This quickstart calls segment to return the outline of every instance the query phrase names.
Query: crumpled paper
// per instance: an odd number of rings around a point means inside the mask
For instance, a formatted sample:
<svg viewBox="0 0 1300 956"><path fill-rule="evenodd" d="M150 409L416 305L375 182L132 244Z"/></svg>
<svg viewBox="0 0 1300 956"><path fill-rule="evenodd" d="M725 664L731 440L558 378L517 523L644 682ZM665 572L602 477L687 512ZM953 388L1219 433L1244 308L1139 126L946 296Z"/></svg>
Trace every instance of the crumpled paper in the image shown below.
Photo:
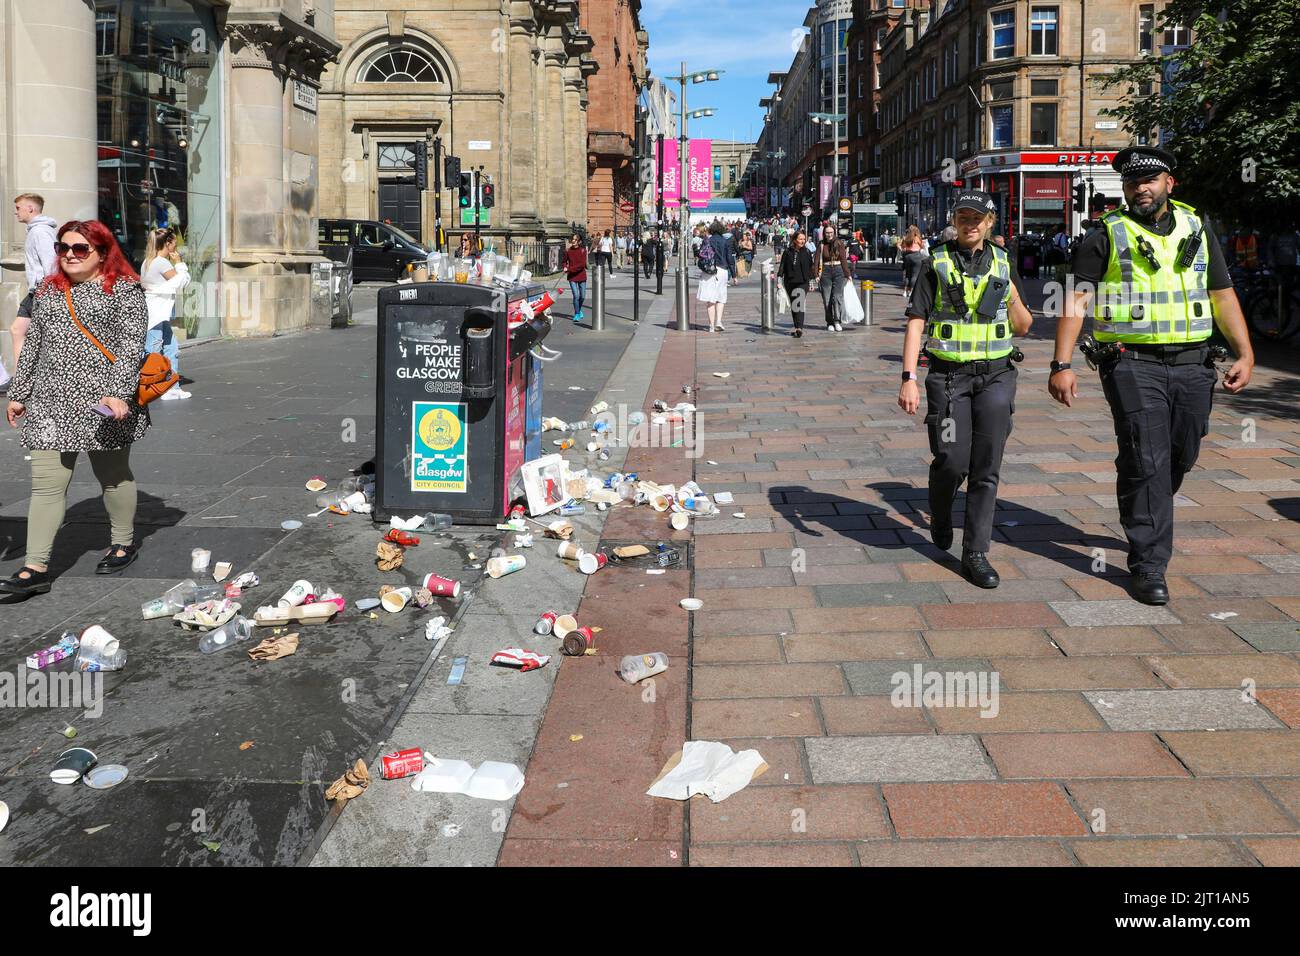
<svg viewBox="0 0 1300 956"><path fill-rule="evenodd" d="M419 608L424 609L430 607L434 602L434 596L431 590L427 588L418 588L413 593L412 600Z"/></svg>
<svg viewBox="0 0 1300 956"><path fill-rule="evenodd" d="M295 633L265 639L256 646L248 651L249 659L256 661L268 661L275 660L295 654L299 645L299 634Z"/></svg>
<svg viewBox="0 0 1300 956"><path fill-rule="evenodd" d="M405 552L400 546L381 540L377 546L376 552L378 569L382 572L393 571L402 566Z"/></svg>
<svg viewBox="0 0 1300 956"><path fill-rule="evenodd" d="M569 540L574 532L574 527L570 522L563 520L558 520L548 525L544 533L545 537L562 540Z"/></svg>
<svg viewBox="0 0 1300 956"><path fill-rule="evenodd" d="M392 529L405 531L414 531L421 527L424 521L424 515L417 515L410 518L403 518L394 515L390 517L390 526Z"/></svg>
<svg viewBox="0 0 1300 956"><path fill-rule="evenodd" d="M494 664L515 667L524 672L534 670L546 665L550 659L550 655L543 655L517 647L507 647L496 653L490 661Z"/></svg>
<svg viewBox="0 0 1300 956"><path fill-rule="evenodd" d="M216 599L190 605L172 617L185 629L205 631L217 628L231 620L241 609L241 604L228 599Z"/></svg>
<svg viewBox="0 0 1300 956"><path fill-rule="evenodd" d="M679 755L674 755L666 764L659 777L647 791L647 795L679 800L686 800L697 794L704 794L713 802L720 802L745 787L768 766L756 750L747 750L737 753L724 743L705 741L687 741Z"/></svg>
<svg viewBox="0 0 1300 956"><path fill-rule="evenodd" d="M369 785L371 779L364 760L358 759L353 767L341 777L332 783L326 791L325 796L327 800L335 800L346 801L360 795Z"/></svg>

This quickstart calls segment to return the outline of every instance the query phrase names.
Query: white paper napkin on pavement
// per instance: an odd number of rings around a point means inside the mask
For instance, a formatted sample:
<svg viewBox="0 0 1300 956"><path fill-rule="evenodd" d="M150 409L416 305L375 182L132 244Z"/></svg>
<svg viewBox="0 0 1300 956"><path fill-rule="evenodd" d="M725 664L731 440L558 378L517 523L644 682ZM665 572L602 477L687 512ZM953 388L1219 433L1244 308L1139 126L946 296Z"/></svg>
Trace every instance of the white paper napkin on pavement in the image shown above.
<svg viewBox="0 0 1300 956"><path fill-rule="evenodd" d="M704 794L713 802L720 802L748 785L757 770L765 766L765 761L756 750L747 750L736 753L727 744L705 741L688 741L684 745L680 762L674 768L653 784L647 792L649 796L685 800L697 794Z"/></svg>

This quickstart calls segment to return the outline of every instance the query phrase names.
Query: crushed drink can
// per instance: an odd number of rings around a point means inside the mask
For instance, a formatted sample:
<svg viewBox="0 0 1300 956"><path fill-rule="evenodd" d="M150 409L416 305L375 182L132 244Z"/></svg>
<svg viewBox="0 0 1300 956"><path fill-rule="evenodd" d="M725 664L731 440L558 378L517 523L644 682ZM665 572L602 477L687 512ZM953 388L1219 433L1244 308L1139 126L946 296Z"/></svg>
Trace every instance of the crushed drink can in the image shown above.
<svg viewBox="0 0 1300 956"><path fill-rule="evenodd" d="M559 616L557 612L551 611L546 611L541 616L533 628L534 633L541 635L548 635L552 633L554 629L555 622Z"/></svg>
<svg viewBox="0 0 1300 956"><path fill-rule="evenodd" d="M423 768L423 756L420 748L409 748L403 750L395 751L381 756L381 775L385 780L397 779L415 775L421 772Z"/></svg>
<svg viewBox="0 0 1300 956"><path fill-rule="evenodd" d="M595 646L594 632L590 627L582 626L568 633L562 641L562 653L567 656L583 656L587 649Z"/></svg>

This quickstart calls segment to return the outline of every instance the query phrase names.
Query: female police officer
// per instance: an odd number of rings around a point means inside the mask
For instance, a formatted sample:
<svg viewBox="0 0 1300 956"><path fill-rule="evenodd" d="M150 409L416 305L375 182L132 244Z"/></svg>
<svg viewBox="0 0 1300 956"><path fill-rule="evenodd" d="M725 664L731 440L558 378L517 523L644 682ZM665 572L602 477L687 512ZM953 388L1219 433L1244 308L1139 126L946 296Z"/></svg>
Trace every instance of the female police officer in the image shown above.
<svg viewBox="0 0 1300 956"><path fill-rule="evenodd" d="M929 472L930 531L935 545L946 550L953 541L952 506L958 487L968 478L961 568L968 580L982 588L997 588L1000 578L987 560L1002 454L1011 429L1017 373L1012 362L1012 335L1025 335L1033 319L1013 286L1007 253L988 239L996 218L995 203L987 193L965 189L954 203L951 220L958 237L939 246L915 287L908 308L899 407L914 415L920 401L916 373L924 330L928 335L927 426L933 459Z"/></svg>

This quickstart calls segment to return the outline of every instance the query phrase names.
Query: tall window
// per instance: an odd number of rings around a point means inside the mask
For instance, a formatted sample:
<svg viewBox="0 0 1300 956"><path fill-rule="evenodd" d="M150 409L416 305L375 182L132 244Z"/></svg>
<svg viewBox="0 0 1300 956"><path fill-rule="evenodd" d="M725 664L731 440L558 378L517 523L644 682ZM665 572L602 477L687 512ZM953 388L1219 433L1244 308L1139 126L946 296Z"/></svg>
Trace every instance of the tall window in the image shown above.
<svg viewBox="0 0 1300 956"><path fill-rule="evenodd" d="M1011 57L1014 53L1015 27L1015 13L1014 9L994 11L991 15L992 33L992 48L991 59L998 59Z"/></svg>
<svg viewBox="0 0 1300 956"><path fill-rule="evenodd" d="M1058 7L1034 7L1031 11L1030 36L1030 55L1055 56L1058 51Z"/></svg>
<svg viewBox="0 0 1300 956"><path fill-rule="evenodd" d="M1031 103L1031 117L1030 146L1056 146L1057 118L1057 103Z"/></svg>
<svg viewBox="0 0 1300 956"><path fill-rule="evenodd" d="M884 40L888 30L884 28L877 29L875 46L878 51L883 45Z"/></svg>
<svg viewBox="0 0 1300 956"><path fill-rule="evenodd" d="M1169 46L1180 47L1186 47L1190 42L1190 31L1188 27L1179 24L1175 24L1164 31L1164 44Z"/></svg>
<svg viewBox="0 0 1300 956"><path fill-rule="evenodd" d="M1013 122L1013 107L1009 105L995 106L990 109L992 134L991 139L991 147L999 149L1010 148L1012 144Z"/></svg>
<svg viewBox="0 0 1300 956"><path fill-rule="evenodd" d="M101 57L113 55L116 51L117 11L101 9L96 11L97 55Z"/></svg>
<svg viewBox="0 0 1300 956"><path fill-rule="evenodd" d="M1144 4L1139 6L1138 27L1138 52L1142 55L1149 55L1153 53L1153 35L1155 8L1153 4Z"/></svg>

